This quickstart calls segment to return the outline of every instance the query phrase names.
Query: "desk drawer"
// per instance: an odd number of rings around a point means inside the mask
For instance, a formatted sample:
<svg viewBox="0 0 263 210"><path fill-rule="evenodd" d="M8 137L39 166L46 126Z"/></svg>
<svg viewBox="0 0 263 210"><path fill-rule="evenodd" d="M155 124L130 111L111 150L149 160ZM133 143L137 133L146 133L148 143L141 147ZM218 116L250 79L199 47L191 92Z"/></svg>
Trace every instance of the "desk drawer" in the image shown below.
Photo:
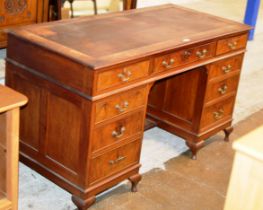
<svg viewBox="0 0 263 210"><path fill-rule="evenodd" d="M158 72L166 70L171 69L178 66L190 63L204 59L209 58L214 56L215 52L215 43L210 43L208 44L188 49L181 50L174 53L169 54L165 55L155 58L154 63L154 72Z"/></svg>
<svg viewBox="0 0 263 210"><path fill-rule="evenodd" d="M219 61L209 65L208 69L208 79L210 80L215 78L218 77L230 74L233 72L238 71L240 71L242 63L243 58L243 54L236 56Z"/></svg>
<svg viewBox="0 0 263 210"><path fill-rule="evenodd" d="M137 134L142 134L142 133L144 129L143 125L144 119L144 109L142 109L142 110L127 116L127 115L120 119L112 123L109 123L105 125L101 126L97 126L94 132L92 147L92 151L94 152L98 150L102 149L106 147L117 143L121 141L131 137Z"/></svg>
<svg viewBox="0 0 263 210"><path fill-rule="evenodd" d="M128 66L126 66L122 68L111 70L100 72L98 73L97 84L97 91L101 91L110 88L128 83L128 82L143 78L144 77L148 76L149 68L149 61L144 61L139 63L138 63Z"/></svg>
<svg viewBox="0 0 263 210"><path fill-rule="evenodd" d="M116 149L106 153L100 156L93 158L91 162L90 171L93 173L90 173L90 183L92 183L96 181L111 175L115 173L119 172L124 169L135 164L139 163L140 152L141 148L141 140L137 140L132 142Z"/></svg>
<svg viewBox="0 0 263 210"><path fill-rule="evenodd" d="M246 34L238 36L237 36L221 40L218 41L216 53L218 55L226 53L240 49L245 48L246 46L248 35Z"/></svg>
<svg viewBox="0 0 263 210"><path fill-rule="evenodd" d="M128 112L135 109L143 106L147 104L146 103L147 95L146 97L147 90L145 85L144 87L135 89L106 98L100 101L95 104L95 123L98 123L103 121L114 117Z"/></svg>
<svg viewBox="0 0 263 210"><path fill-rule="evenodd" d="M237 90L239 79L239 74L232 77L222 80L218 82L209 82L207 88L206 98L206 102L212 101L212 100L226 95L230 93L235 93Z"/></svg>
<svg viewBox="0 0 263 210"><path fill-rule="evenodd" d="M209 106L205 108L202 115L200 129L204 128L218 122L219 123L226 119L229 119L232 115L235 98L236 97L232 96L225 100L213 105Z"/></svg>

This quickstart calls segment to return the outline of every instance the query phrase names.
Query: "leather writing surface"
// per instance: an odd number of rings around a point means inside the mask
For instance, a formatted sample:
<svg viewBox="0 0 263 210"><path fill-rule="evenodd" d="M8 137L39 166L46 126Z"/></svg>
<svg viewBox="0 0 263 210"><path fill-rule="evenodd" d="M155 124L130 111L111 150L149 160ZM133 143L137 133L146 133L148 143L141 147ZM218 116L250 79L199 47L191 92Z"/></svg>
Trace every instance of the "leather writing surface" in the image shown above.
<svg viewBox="0 0 263 210"><path fill-rule="evenodd" d="M67 50L73 50L87 56L83 58L91 66L97 67L111 65L111 64L129 60L135 57L147 56L155 52L158 52L192 43L200 42L205 40L214 38L242 30L248 30L247 26L242 24L217 17L172 5L167 5L159 7L155 7L106 15L95 17L88 17L51 23L25 28L29 34L40 37L43 42L55 43L57 45L50 45L49 48L56 48L60 46L66 47ZM71 56L77 56L76 53L71 52Z"/></svg>

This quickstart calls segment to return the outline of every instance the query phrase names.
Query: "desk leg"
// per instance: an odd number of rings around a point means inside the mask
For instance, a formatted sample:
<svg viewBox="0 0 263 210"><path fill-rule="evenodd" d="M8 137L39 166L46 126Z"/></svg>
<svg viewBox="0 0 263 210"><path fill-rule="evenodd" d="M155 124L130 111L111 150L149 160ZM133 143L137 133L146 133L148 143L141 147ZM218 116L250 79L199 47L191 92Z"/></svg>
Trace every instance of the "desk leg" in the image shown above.
<svg viewBox="0 0 263 210"><path fill-rule="evenodd" d="M194 160L198 159L197 158L197 154L198 150L202 148L204 145L204 141L202 140L203 141L196 142L186 141L186 145L188 146L191 151L192 155L191 158Z"/></svg>
<svg viewBox="0 0 263 210"><path fill-rule="evenodd" d="M125 10L136 9L137 4L137 0L124 0L123 10L124 9Z"/></svg>
<svg viewBox="0 0 263 210"><path fill-rule="evenodd" d="M225 136L224 141L229 142L229 137L230 135L233 131L233 127L231 126L232 127L228 127L224 129Z"/></svg>
<svg viewBox="0 0 263 210"><path fill-rule="evenodd" d="M249 40L253 40L254 36L255 29L256 24L259 10L260 4L260 0L248 0L247 3L246 11L245 15L244 22L245 23L254 27L254 29L251 30L249 34Z"/></svg>
<svg viewBox="0 0 263 210"><path fill-rule="evenodd" d="M138 191L137 188L138 183L141 181L142 177L140 174L136 174L136 175L130 177L129 179L132 184L131 191L133 192L137 192Z"/></svg>
<svg viewBox="0 0 263 210"><path fill-rule="evenodd" d="M78 210L87 210L90 206L94 204L96 200L96 197L95 196L91 196L91 197L85 200L82 200L82 199L78 197L73 195L72 198L73 203L78 207Z"/></svg>
<svg viewBox="0 0 263 210"><path fill-rule="evenodd" d="M15 109L7 111L6 115L7 115L6 123L7 143L7 149L8 153L7 160L7 164L9 168L7 172L7 197L11 202L12 200L12 210L17 210L18 208L18 166L19 158L18 154L19 148L19 118L20 112L19 108L15 108Z"/></svg>

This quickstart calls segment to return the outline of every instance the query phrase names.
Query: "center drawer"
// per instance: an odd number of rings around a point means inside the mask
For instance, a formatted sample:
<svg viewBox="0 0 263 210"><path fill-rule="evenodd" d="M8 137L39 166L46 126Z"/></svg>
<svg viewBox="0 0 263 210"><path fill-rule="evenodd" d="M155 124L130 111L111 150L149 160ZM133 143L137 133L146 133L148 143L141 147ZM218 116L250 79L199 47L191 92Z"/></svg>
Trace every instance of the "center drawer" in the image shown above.
<svg viewBox="0 0 263 210"><path fill-rule="evenodd" d="M146 97L147 90L146 86L143 86L143 87L135 89L122 93L111 96L100 101L95 104L95 123L98 123L103 121L128 112L140 107L141 107L147 104L146 103L147 95Z"/></svg>
<svg viewBox="0 0 263 210"><path fill-rule="evenodd" d="M141 146L141 140L139 139L130 143L99 156L92 159L91 161L90 172L91 170L89 181L90 179L90 184L94 183L97 180L99 180L106 177L118 172L126 168L135 164L139 163L140 154Z"/></svg>
<svg viewBox="0 0 263 210"><path fill-rule="evenodd" d="M144 120L144 109L142 109L142 110L135 113L129 114L131 115L126 115L120 119L110 123L101 126L97 126L94 131L93 141L92 146L92 151L95 152L104 148L111 145L116 144L137 134L142 134L144 128L143 124Z"/></svg>
<svg viewBox="0 0 263 210"><path fill-rule="evenodd" d="M187 64L204 59L212 57L215 55L215 51L216 45L214 41L213 43L211 43L196 47L182 50L178 51L155 58L154 63L154 72L160 72L162 71L171 69L179 66Z"/></svg>

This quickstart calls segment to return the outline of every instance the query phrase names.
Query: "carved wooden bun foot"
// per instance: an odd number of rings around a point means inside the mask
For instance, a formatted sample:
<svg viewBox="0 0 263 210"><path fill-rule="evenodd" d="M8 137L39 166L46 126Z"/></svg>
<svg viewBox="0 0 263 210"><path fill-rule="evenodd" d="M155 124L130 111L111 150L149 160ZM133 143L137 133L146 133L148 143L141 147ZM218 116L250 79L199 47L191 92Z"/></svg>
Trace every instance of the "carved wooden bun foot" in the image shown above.
<svg viewBox="0 0 263 210"><path fill-rule="evenodd" d="M191 157L192 160L196 160L197 158L197 153L204 145L204 141L199 141L201 142L195 142L197 143L191 142L186 142L187 145L191 151L192 154Z"/></svg>
<svg viewBox="0 0 263 210"><path fill-rule="evenodd" d="M233 131L233 127L232 126L224 129L225 136L224 141L229 142L229 137L230 135Z"/></svg>
<svg viewBox="0 0 263 210"><path fill-rule="evenodd" d="M78 210L87 210L90 206L94 204L96 200L96 198L97 197L93 196L85 200L82 200L82 199L78 197L73 195L72 198L73 203L78 207Z"/></svg>
<svg viewBox="0 0 263 210"><path fill-rule="evenodd" d="M141 181L142 177L140 174L136 174L136 175L130 177L129 179L132 185L131 187L131 191L133 192L137 192L138 191L137 188L138 183Z"/></svg>
<svg viewBox="0 0 263 210"><path fill-rule="evenodd" d="M191 159L193 160L197 160L197 155L195 151L195 154L192 152Z"/></svg>

